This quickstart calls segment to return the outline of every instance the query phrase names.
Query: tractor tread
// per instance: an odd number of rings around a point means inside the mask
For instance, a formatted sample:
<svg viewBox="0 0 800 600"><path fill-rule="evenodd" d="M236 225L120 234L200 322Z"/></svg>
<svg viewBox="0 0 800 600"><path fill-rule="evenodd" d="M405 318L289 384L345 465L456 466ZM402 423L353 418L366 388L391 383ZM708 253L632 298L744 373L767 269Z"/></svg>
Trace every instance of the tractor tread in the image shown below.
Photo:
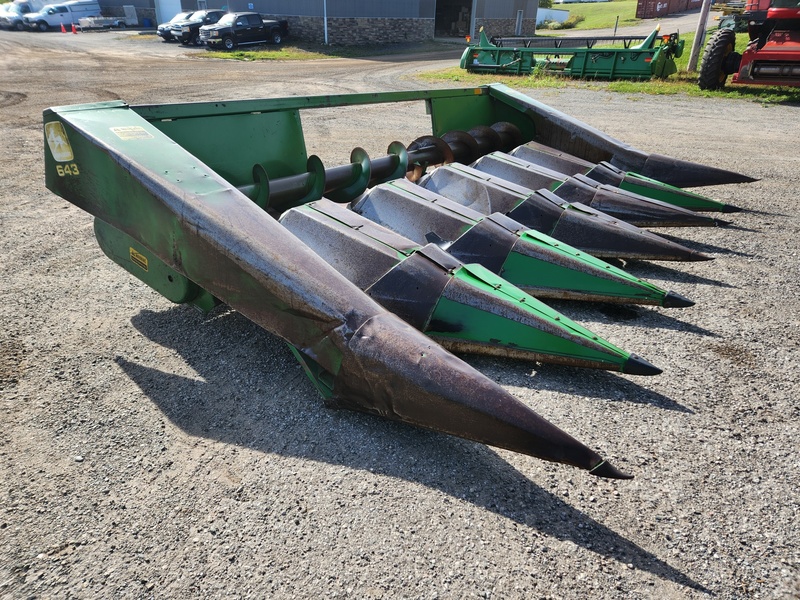
<svg viewBox="0 0 800 600"><path fill-rule="evenodd" d="M724 67L726 57L734 51L736 34L733 30L727 28L718 30L709 40L706 46L698 78L698 85L701 90L715 90L723 88L727 77Z"/></svg>

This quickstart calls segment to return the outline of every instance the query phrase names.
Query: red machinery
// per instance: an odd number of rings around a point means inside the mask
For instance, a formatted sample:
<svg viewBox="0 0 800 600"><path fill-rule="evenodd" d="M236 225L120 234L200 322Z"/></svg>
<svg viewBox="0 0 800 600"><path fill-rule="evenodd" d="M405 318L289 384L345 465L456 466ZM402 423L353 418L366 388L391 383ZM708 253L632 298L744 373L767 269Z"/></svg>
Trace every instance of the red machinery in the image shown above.
<svg viewBox="0 0 800 600"><path fill-rule="evenodd" d="M728 76L732 74L732 84L750 84L800 86L800 0L748 0L745 10L737 19L746 19L750 40L742 55L735 51L736 35L733 28L720 28L707 43L698 81L700 89L716 90L723 87Z"/></svg>

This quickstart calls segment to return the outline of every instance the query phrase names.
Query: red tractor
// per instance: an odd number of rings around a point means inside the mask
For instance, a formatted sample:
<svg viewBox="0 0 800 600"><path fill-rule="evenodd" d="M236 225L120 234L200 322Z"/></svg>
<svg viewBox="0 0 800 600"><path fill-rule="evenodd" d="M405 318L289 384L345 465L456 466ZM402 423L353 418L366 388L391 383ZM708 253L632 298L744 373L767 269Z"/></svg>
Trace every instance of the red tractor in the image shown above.
<svg viewBox="0 0 800 600"><path fill-rule="evenodd" d="M742 55L735 51L736 35L733 27L721 27L708 41L699 75L698 82L701 89L715 90L723 87L728 75L732 75L732 83L793 86L800 86L800 0L747 0L746 10L735 18L746 20L750 40Z"/></svg>

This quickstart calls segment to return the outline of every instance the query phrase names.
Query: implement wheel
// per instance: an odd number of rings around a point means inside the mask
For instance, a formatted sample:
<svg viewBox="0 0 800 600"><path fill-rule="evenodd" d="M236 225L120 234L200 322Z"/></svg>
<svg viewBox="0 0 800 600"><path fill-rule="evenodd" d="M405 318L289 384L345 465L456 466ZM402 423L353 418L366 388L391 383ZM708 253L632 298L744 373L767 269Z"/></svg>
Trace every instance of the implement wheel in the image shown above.
<svg viewBox="0 0 800 600"><path fill-rule="evenodd" d="M698 84L701 90L714 90L721 89L724 85L728 75L738 69L738 64L732 72L729 58L734 53L736 33L730 29L719 29L709 40L706 46L698 79Z"/></svg>

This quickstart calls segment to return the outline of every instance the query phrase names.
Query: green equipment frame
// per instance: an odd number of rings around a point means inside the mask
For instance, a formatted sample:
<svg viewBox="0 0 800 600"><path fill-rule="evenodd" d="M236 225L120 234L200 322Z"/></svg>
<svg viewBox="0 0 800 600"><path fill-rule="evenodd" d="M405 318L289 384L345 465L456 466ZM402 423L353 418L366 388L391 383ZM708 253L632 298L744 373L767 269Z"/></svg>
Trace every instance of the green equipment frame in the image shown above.
<svg viewBox="0 0 800 600"><path fill-rule="evenodd" d="M684 43L676 33L660 36L658 27L638 45L629 45L630 38L618 38L623 44L623 48L606 46L605 42L614 38L580 38L585 47L569 47L557 38L514 38L509 41L518 41L520 45L508 48L502 39L492 42L482 30L479 44L468 46L462 55L460 66L470 72L527 75L537 72L550 73L579 78L647 80L654 77L663 79L677 72L674 59L682 55ZM553 42L544 47L540 45L542 39Z"/></svg>

